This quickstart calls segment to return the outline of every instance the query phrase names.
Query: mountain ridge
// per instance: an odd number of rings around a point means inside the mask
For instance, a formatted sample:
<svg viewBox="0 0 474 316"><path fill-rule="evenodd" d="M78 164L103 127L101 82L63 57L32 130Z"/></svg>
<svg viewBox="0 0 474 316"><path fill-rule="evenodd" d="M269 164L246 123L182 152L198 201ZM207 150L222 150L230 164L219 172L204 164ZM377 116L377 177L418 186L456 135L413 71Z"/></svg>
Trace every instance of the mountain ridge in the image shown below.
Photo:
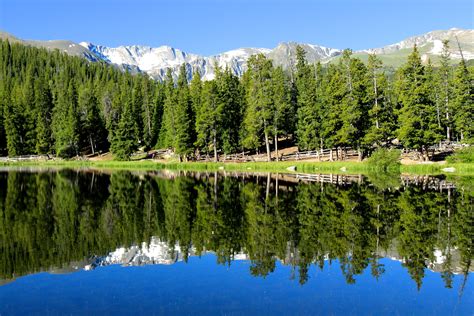
<svg viewBox="0 0 474 316"><path fill-rule="evenodd" d="M109 47L88 42L77 43L66 40L51 40L47 41L27 40L20 39L6 32L0 31L0 38L33 46L59 50L74 56L81 56L93 62L102 61L130 71L146 73L155 80L165 80L167 69L171 69L173 78L177 78L179 68L184 62L187 66L188 79L192 78L193 71L198 70L205 81L214 78L216 65L223 68L229 67L235 75L240 76L247 70L247 62L251 55L262 53L272 60L276 65L280 65L287 69L293 68L296 63L296 45L302 46L306 52L306 56L309 63L320 61L326 63L336 60L343 50L314 44L291 42L281 42L274 49L249 47L240 48L209 56L205 56L188 52L166 45L155 47L143 45L124 45L116 47ZM474 29L465 29L452 28L448 30L437 30L409 37L399 42L381 47L354 51L354 55L363 59L367 58L368 54L377 54L387 66L398 67L411 51L414 44L418 46L425 62L429 59L437 59L441 52L443 39L447 39L450 44L451 59L460 59L461 55L458 49L458 42L463 51L463 57L468 60L474 58Z"/></svg>

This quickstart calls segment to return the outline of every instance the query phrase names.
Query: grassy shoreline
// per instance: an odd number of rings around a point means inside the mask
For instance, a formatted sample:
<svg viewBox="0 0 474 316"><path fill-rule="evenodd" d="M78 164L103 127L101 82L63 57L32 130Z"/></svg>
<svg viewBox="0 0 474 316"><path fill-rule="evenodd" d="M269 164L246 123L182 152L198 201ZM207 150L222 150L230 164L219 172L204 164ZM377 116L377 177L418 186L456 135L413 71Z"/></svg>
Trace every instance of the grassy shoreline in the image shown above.
<svg viewBox="0 0 474 316"><path fill-rule="evenodd" d="M222 162L218 163L208 162L161 162L148 160L132 161L85 161L63 160L56 160L54 161L3 162L1 162L0 166L7 167L72 168L120 169L125 170L158 170L163 169L197 171L217 171L222 170L248 172L274 172L287 173L292 172L286 169L291 166L296 166L296 172L311 173L365 174L369 173L382 172L374 166L367 162L342 161L330 162L306 162L300 161L278 162L257 162L235 163L230 162L226 163ZM402 173L415 174L429 174L433 175L440 174L474 175L474 163L457 163L435 164L428 164L399 165L399 170ZM442 170L445 168L455 168L454 172L447 172ZM395 169L393 171L399 171Z"/></svg>

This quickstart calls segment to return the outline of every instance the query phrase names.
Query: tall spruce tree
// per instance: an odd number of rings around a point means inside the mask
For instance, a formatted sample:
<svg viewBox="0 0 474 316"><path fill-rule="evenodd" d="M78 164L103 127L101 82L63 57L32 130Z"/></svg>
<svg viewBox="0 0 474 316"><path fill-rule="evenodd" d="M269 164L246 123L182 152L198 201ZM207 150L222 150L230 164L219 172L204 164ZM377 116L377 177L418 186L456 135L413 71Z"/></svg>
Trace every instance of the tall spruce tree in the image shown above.
<svg viewBox="0 0 474 316"><path fill-rule="evenodd" d="M193 75L192 79L190 83L190 96L193 109L193 111L197 113L197 112L201 105L202 99L201 101L202 97L203 84L200 72L198 69L194 69Z"/></svg>
<svg viewBox="0 0 474 316"><path fill-rule="evenodd" d="M243 123L246 136L243 140L244 144L249 148L253 146L257 149L260 143L260 135L263 134L267 157L267 161L271 161L270 141L270 137L273 129L272 122L273 107L274 107L272 95L272 83L271 78L273 66L271 61L266 58L263 54L252 55L248 62L250 77L250 85L247 94L247 106L245 116Z"/></svg>
<svg viewBox="0 0 474 316"><path fill-rule="evenodd" d="M340 104L340 113L342 123L339 130L336 131L336 143L340 146L348 146L359 149L359 159L362 158L361 146L363 145L363 138L366 134L368 123L367 89L366 84L367 69L363 63L359 59L351 57L353 51L345 49L339 65L345 86Z"/></svg>
<svg viewBox="0 0 474 316"><path fill-rule="evenodd" d="M153 92L155 88L154 83L149 80L145 77L141 77L141 81L142 99L141 110L142 134L143 144L147 150L148 149L155 145L156 139L154 141L154 122L153 124L155 107L156 106L154 94Z"/></svg>
<svg viewBox="0 0 474 316"><path fill-rule="evenodd" d="M7 99L4 93L0 92L0 99L2 99L2 101L0 101L0 156L2 156L6 155L7 151L6 150L7 147L6 134L4 126L4 110L5 106L4 103Z"/></svg>
<svg viewBox="0 0 474 316"><path fill-rule="evenodd" d="M57 79L62 82L57 84L54 112L53 113L53 133L55 141L55 146L56 155L63 157L71 157L79 154L79 117L77 111L77 96L75 84L73 79L70 79L69 69L65 68L61 77Z"/></svg>
<svg viewBox="0 0 474 316"><path fill-rule="evenodd" d="M119 160L129 160L134 151L138 148L138 138L136 134L136 127L134 119L134 115L132 105L132 101L128 98L124 98L123 110L120 117L120 120L114 132L111 144L111 150L115 158Z"/></svg>
<svg viewBox="0 0 474 316"><path fill-rule="evenodd" d="M78 103L81 128L80 127L81 137L81 148L89 148L89 152L93 154L99 151L107 149L107 143L103 141L106 137L105 125L98 106L98 101L91 85L90 84L83 87L79 92L79 96Z"/></svg>
<svg viewBox="0 0 474 316"><path fill-rule="evenodd" d="M191 112L190 123L193 132L191 142L194 143L197 141L197 131L195 131L196 122L197 118L197 112L201 105L202 84L201 75L197 68L193 73L192 79L189 85L189 96L191 104Z"/></svg>
<svg viewBox="0 0 474 316"><path fill-rule="evenodd" d="M324 104L324 118L321 123L320 130L321 128L321 150L323 145L330 149L330 160L333 160L333 147L338 145L337 131L342 127L342 113L343 109L341 105L343 97L345 96L346 86L343 75L340 68L336 65L329 65L326 74L325 79L326 83L323 88Z"/></svg>
<svg viewBox="0 0 474 316"><path fill-rule="evenodd" d="M156 87L153 103L154 103L153 109L152 130L150 141L150 146L156 146L157 144L163 119L163 111L165 99L165 83L157 83L155 87Z"/></svg>
<svg viewBox="0 0 474 316"><path fill-rule="evenodd" d="M440 98L443 105L444 110L438 108L439 116L443 116L442 115L444 111L444 122L446 133L446 140L450 142L451 138L453 119L451 102L452 94L452 68L450 62L449 41L444 39L443 43L443 47L440 58L439 77L440 75Z"/></svg>
<svg viewBox="0 0 474 316"><path fill-rule="evenodd" d="M197 135L196 146L208 154L209 145L212 144L214 155L214 160L218 162L218 138L222 112L222 108L219 103L218 87L215 81L211 80L206 82L203 84L201 101L199 108L196 108L196 124L195 126Z"/></svg>
<svg viewBox="0 0 474 316"><path fill-rule="evenodd" d="M320 119L321 101L318 97L318 89L315 75L312 70L314 70L308 64L305 57L306 53L301 46L297 46L296 51L296 56L297 60L296 67L296 71L297 105L298 112L297 139L299 148L309 150L318 148L320 145L321 120Z"/></svg>
<svg viewBox="0 0 474 316"><path fill-rule="evenodd" d="M34 153L36 150L36 132L37 108L35 101L35 87L34 83L37 78L33 64L30 64L27 68L26 72L26 76L25 80L22 85L22 95L23 99L21 103L22 103L23 107L23 111L22 115L24 119L23 124L23 129L24 133L23 138L23 149L24 153Z"/></svg>
<svg viewBox="0 0 474 316"><path fill-rule="evenodd" d="M373 145L381 146L384 145L388 146L394 137L394 132L396 124L393 106L388 94L389 92L387 77L382 70L383 66L382 62L374 53L368 56L367 73L367 104L370 108L368 112L369 118L367 134L364 137L365 146L369 147Z"/></svg>
<svg viewBox="0 0 474 316"><path fill-rule="evenodd" d="M187 78L187 71L186 64L183 64L180 68L177 85L176 108L175 125L176 123L176 136L174 144L175 153L179 155L180 162L183 159L187 159L188 155L193 152L193 146L194 132L192 124L193 113Z"/></svg>
<svg viewBox="0 0 474 316"><path fill-rule="evenodd" d="M454 75L453 86L454 98L452 101L454 116L454 123L457 135L459 135L460 142L473 143L474 141L474 110L473 112L474 100L473 75L469 73L465 60L463 58L457 67Z"/></svg>
<svg viewBox="0 0 474 316"><path fill-rule="evenodd" d="M4 110L4 126L6 133L7 148L9 156L16 156L24 154L24 146L23 142L24 136L23 130L24 124L22 100L20 87L18 84L14 84L8 99L3 100L5 101Z"/></svg>
<svg viewBox="0 0 474 316"><path fill-rule="evenodd" d="M48 85L43 77L39 77L35 82L35 104L37 108L36 133L36 152L39 154L46 154L51 153L53 146L52 130L51 129L52 120L53 104L52 95Z"/></svg>
<svg viewBox="0 0 474 316"><path fill-rule="evenodd" d="M436 108L434 100L430 98L430 92L427 80L425 68L422 64L418 50L415 44L412 54L409 55L407 63L399 70L397 82L398 98L401 108L399 112L399 128L397 132L398 137L402 144L407 148L412 148L420 151L424 159L428 159L428 147L439 142L441 138L440 131L437 121Z"/></svg>
<svg viewBox="0 0 474 316"><path fill-rule="evenodd" d="M291 122L295 114L291 103L290 86L289 82L281 66L274 68L272 75L272 88L273 104L274 104L272 120L275 152L275 157L277 161L279 160L278 145L278 139L281 134L288 135L292 130Z"/></svg>
<svg viewBox="0 0 474 316"><path fill-rule="evenodd" d="M142 146L144 145L143 139L144 127L143 120L143 116L142 114L145 106L147 108L149 107L144 105L145 101L143 93L145 88L140 76L136 76L131 80L133 85L132 92L132 109L131 107L134 125L134 131L138 138L139 145Z"/></svg>
<svg viewBox="0 0 474 316"><path fill-rule="evenodd" d="M436 122L438 126L438 131L440 134L443 128L442 123L443 123L442 112L443 102L441 94L442 94L442 86L441 82L442 80L439 72L435 71L432 62L429 58L425 66L425 74L426 84L428 87L429 94L429 98L434 102L436 113ZM440 141L442 138L440 136Z"/></svg>
<svg viewBox="0 0 474 316"><path fill-rule="evenodd" d="M174 81L172 76L171 69L168 68L166 75L164 92L165 98L163 104L163 112L159 137L158 143L158 147L165 148L173 148L175 143L176 135L176 101L177 103Z"/></svg>
<svg viewBox="0 0 474 316"><path fill-rule="evenodd" d="M223 71L218 67L216 67L216 77L215 79L218 91L218 108L221 113L219 113L219 121L221 137L221 147L224 153L228 154L237 151L239 147L239 130L241 125L243 113L242 108L242 90L240 82L237 76L233 74L231 70L227 68Z"/></svg>

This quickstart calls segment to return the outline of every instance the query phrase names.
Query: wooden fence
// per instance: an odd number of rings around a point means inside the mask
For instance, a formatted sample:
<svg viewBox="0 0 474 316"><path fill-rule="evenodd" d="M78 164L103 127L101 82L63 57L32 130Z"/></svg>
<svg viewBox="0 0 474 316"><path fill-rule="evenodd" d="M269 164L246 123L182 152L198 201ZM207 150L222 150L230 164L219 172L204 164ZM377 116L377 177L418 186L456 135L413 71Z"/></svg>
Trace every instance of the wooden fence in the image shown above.
<svg viewBox="0 0 474 316"><path fill-rule="evenodd" d="M292 154L282 155L280 158L281 161L293 161L313 159L324 160L330 160L331 158L334 160L344 160L348 158L358 157L359 153L355 150L349 147L344 148L339 148L327 149L316 151L309 151L297 152ZM330 155L332 151L332 156Z"/></svg>
<svg viewBox="0 0 474 316"><path fill-rule="evenodd" d="M0 162L12 162L31 161L37 161L48 160L52 159L50 156L46 155L21 155L23 156L9 157L0 157Z"/></svg>
<svg viewBox="0 0 474 316"><path fill-rule="evenodd" d="M339 148L310 151L297 151L293 153L279 155L278 160L281 161L295 161L315 159L322 160L330 160L331 158L334 160L343 160L350 158L358 157L359 153L355 150L349 147L344 148ZM220 162L263 162L267 161L267 154L253 155L249 152L246 153L226 154L219 155L218 160ZM203 155L195 158L195 161L211 162L215 160L213 155ZM272 155L272 161L276 161L276 157ZM332 152L332 158L331 155L331 150Z"/></svg>

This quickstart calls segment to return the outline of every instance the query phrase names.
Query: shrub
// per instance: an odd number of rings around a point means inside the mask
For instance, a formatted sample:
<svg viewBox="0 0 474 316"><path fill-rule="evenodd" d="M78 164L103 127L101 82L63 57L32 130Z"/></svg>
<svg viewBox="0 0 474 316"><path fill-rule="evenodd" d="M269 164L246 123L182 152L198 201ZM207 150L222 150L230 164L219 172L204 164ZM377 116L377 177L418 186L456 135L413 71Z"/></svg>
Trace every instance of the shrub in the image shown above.
<svg viewBox="0 0 474 316"><path fill-rule="evenodd" d="M395 149L391 149L379 148L368 158L368 163L377 170L381 170L385 171L390 170L398 170L400 165L400 157L401 153L400 150Z"/></svg>
<svg viewBox="0 0 474 316"><path fill-rule="evenodd" d="M474 163L474 146L469 146L471 147L464 148L458 151L457 151L452 155L446 158L449 163Z"/></svg>

